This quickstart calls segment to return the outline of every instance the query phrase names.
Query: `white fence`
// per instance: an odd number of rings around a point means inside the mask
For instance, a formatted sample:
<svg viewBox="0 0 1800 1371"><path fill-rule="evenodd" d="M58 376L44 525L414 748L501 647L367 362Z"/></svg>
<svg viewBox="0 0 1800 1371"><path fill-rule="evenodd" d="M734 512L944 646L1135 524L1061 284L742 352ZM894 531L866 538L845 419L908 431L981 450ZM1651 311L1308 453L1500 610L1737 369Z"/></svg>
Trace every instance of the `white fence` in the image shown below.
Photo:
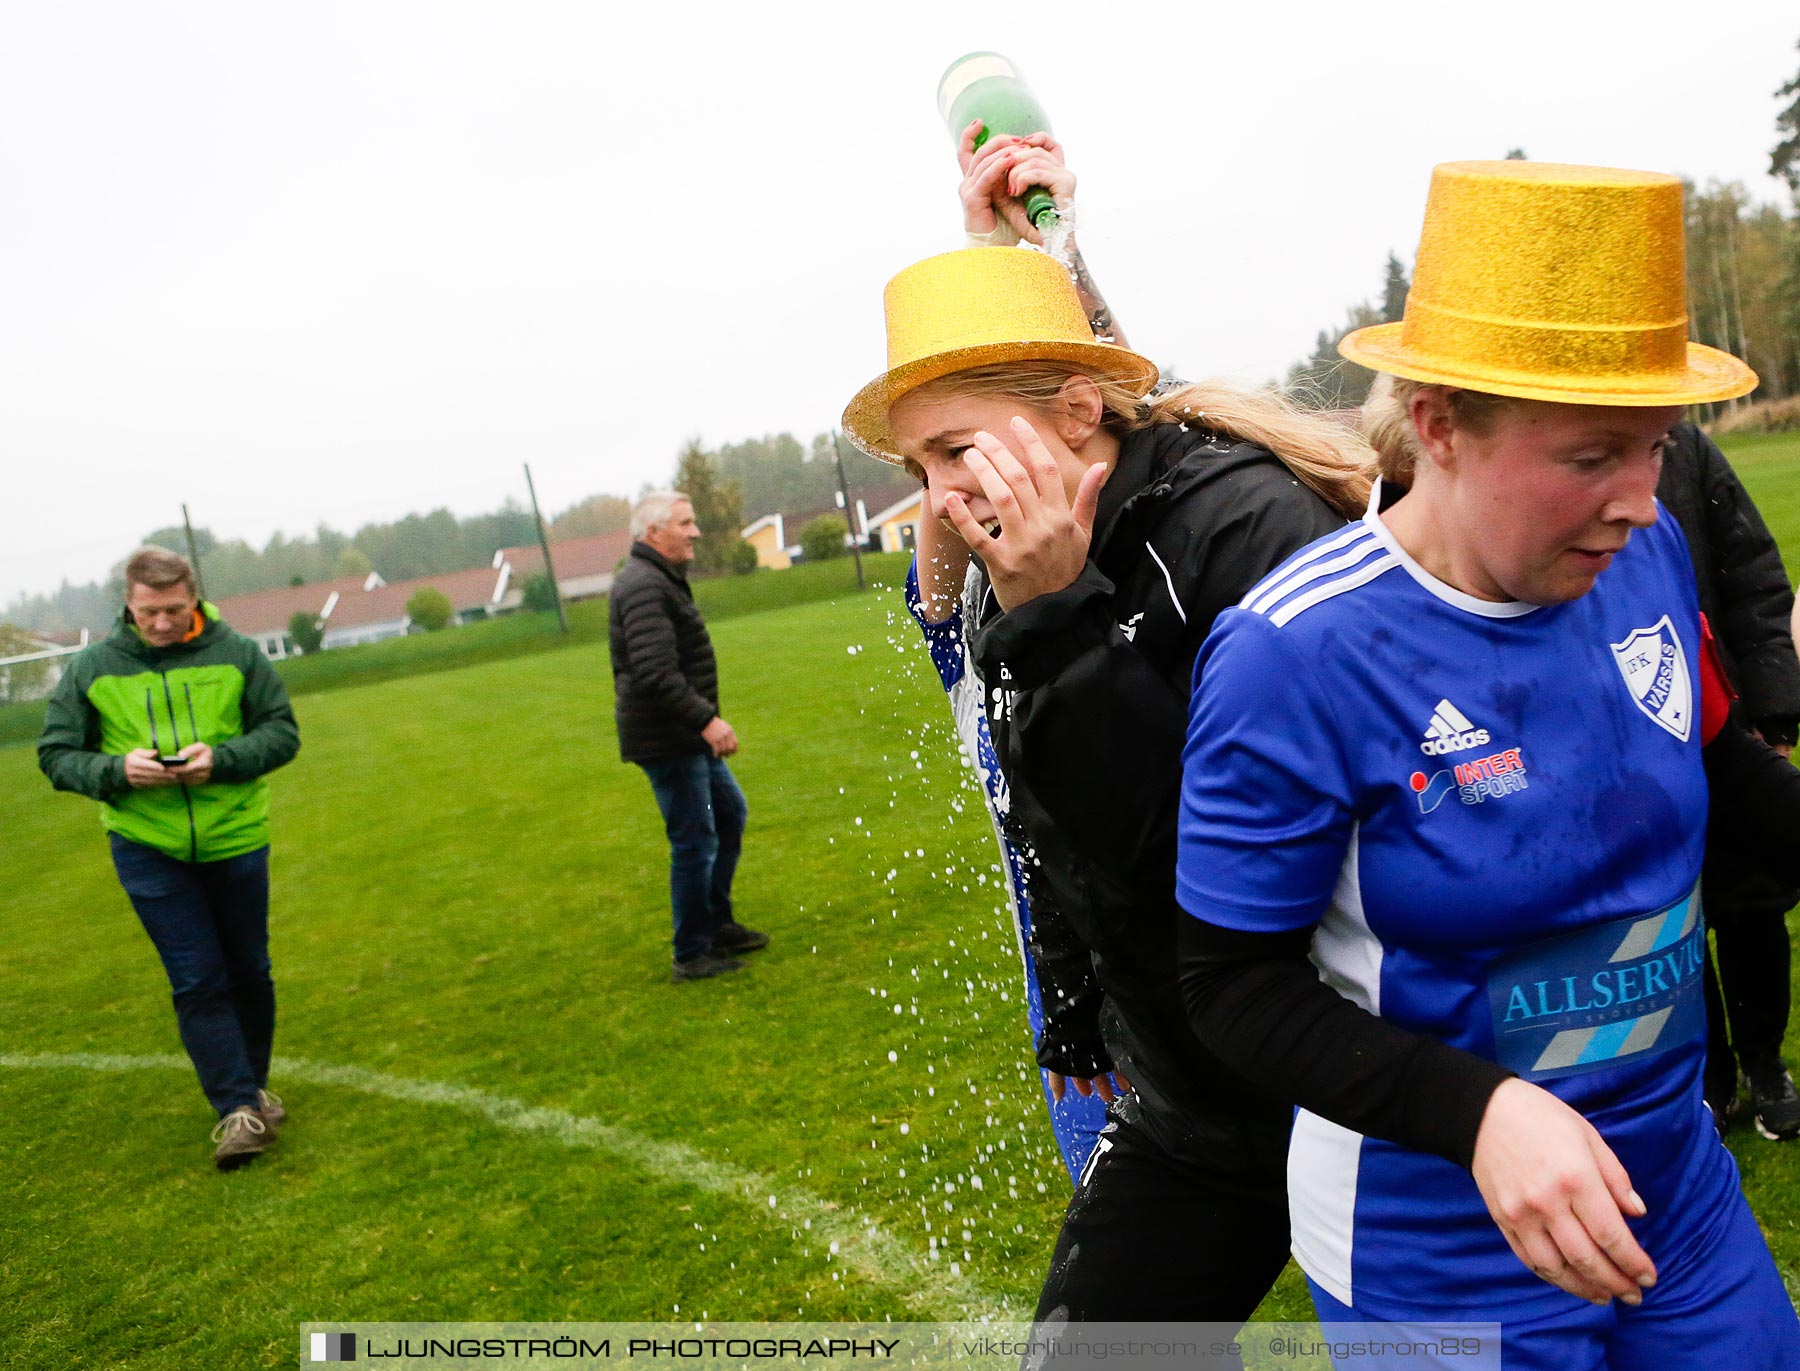
<svg viewBox="0 0 1800 1371"><path fill-rule="evenodd" d="M84 649L89 643L89 631L83 628L80 643L71 646L50 648L36 652L0 657L0 702L41 698L48 695L60 679L61 666L53 666L44 672L43 679L14 688L15 667L37 662L49 662L72 655Z"/></svg>

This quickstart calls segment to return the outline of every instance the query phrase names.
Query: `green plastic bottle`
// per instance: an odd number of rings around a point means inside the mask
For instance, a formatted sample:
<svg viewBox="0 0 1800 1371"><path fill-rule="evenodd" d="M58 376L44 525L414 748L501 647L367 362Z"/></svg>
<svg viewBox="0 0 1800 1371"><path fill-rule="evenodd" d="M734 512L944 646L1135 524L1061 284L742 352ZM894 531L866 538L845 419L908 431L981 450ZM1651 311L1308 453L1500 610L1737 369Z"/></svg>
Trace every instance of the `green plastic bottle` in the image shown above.
<svg viewBox="0 0 1800 1371"><path fill-rule="evenodd" d="M984 124L974 146L979 149L992 134L1023 136L1038 132L1051 133L1049 118L1010 60L995 52L977 51L957 59L947 68L938 85L938 108L953 139L959 139L969 123L978 117ZM1043 233L1056 225L1058 213L1048 189L1032 186L1022 198L1029 219Z"/></svg>

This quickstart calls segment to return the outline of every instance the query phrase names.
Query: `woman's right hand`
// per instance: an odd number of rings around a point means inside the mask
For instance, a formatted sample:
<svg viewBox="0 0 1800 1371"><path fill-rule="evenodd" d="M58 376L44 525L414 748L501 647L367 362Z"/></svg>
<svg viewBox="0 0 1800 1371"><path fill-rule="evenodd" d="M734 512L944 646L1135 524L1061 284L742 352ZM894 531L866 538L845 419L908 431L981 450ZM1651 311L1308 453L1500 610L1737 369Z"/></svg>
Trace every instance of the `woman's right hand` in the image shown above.
<svg viewBox="0 0 1800 1371"><path fill-rule="evenodd" d="M1021 415L1012 417L1011 428L1026 457L1023 463L995 436L983 430L975 431L962 459L979 482L1000 526L994 536L973 516L962 493L951 490L944 500L947 520L972 551L979 551L996 601L1006 613L1035 598L1066 589L1082 575L1091 541L1100 490L1111 469L1098 461L1084 471L1071 501L1059 466L1030 422Z"/></svg>
<svg viewBox="0 0 1800 1371"><path fill-rule="evenodd" d="M1504 1081L1490 1099L1477 1136L1471 1171L1490 1213L1516 1256L1541 1278L1585 1300L1604 1306L1614 1297L1635 1305L1656 1279L1655 1266L1627 1227L1624 1216L1642 1217L1647 1209L1614 1153L1588 1121L1554 1095L1521 1079Z"/></svg>
<svg viewBox="0 0 1800 1371"><path fill-rule="evenodd" d="M1077 1095L1084 1097L1097 1095L1109 1104L1133 1088L1123 1071L1116 1070L1090 1078L1068 1077L1046 1070L1046 1078L1053 1102L1062 1102L1067 1087L1072 1087Z"/></svg>
<svg viewBox="0 0 1800 1371"><path fill-rule="evenodd" d="M973 145L983 125L977 118L963 131L956 152L964 176L958 191L964 208L966 233L1005 246L1020 238L1041 246L1042 236L1026 214L1022 196L1034 186L1047 188L1058 208L1066 211L1074 201L1075 175L1064 165L1062 148L1047 132L1024 136L994 135L978 151ZM1001 238L989 238L1003 224L1012 231Z"/></svg>

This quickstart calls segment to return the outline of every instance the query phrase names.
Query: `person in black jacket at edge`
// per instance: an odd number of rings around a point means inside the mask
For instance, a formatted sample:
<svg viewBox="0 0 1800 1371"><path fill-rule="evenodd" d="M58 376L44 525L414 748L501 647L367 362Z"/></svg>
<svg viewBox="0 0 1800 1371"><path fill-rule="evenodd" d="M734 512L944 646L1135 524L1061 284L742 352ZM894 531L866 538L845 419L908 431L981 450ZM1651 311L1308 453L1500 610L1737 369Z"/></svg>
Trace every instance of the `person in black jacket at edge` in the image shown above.
<svg viewBox="0 0 1800 1371"><path fill-rule="evenodd" d="M1800 662L1789 627L1795 601L1775 540L1722 452L1696 425L1684 422L1673 429L1656 492L1685 533L1697 579L1700 607L1712 626L1733 686L1740 696L1733 714L1785 758L1792 752L1800 720ZM1780 1055L1790 1008L1791 955L1785 913L1800 900L1800 887L1760 869L1758 853L1730 831L1715 829L1710 835L1702 885L1704 909L1716 943L1717 974L1709 962L1705 981L1709 1034L1704 1094L1722 1133L1737 1114L1740 1066L1751 1097L1751 1117L1759 1133L1775 1141L1800 1138L1800 1097Z"/></svg>
<svg viewBox="0 0 1800 1371"><path fill-rule="evenodd" d="M615 684L615 716L622 759L645 770L663 818L671 850L670 881L674 931L673 981L702 980L743 967L734 954L766 948L769 937L734 921L731 894L747 816L747 803L725 760L739 750L737 734L720 714L717 662L685 573L701 534L689 499L677 491L657 491L642 495L631 512L632 547L609 592L609 645Z"/></svg>
<svg viewBox="0 0 1800 1371"><path fill-rule="evenodd" d="M1129 1080L1069 1205L1037 1310L1038 1323L1157 1320L1240 1322L1253 1313L1288 1259L1284 1165L1291 1106L1222 1066L1189 1029L1175 979L1175 820L1190 671L1213 617L1299 546L1339 527L1367 500L1373 457L1354 434L1277 399L1216 385L1187 386L1148 400L1158 369L1142 355L1095 340L1076 288L1055 259L1023 248L977 247L928 259L898 274L885 291L890 368L850 402L843 426L865 453L906 466L925 483L929 511L976 553L984 573L971 647L990 696L989 726L1011 790L1013 839L1029 852L1046 1027L1038 1061L1063 1077L1103 1090L1110 1072Z"/></svg>

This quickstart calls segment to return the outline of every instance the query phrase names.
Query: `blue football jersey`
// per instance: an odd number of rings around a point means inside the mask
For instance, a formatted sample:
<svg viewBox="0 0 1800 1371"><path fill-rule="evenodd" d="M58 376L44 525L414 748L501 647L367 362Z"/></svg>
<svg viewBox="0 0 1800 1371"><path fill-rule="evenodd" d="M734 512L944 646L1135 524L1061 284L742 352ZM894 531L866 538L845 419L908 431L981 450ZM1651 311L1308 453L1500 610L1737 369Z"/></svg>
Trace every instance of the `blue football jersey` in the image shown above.
<svg viewBox="0 0 1800 1371"><path fill-rule="evenodd" d="M1198 660L1183 779L1178 893L1187 910L1216 924L1255 932L1313 928L1312 957L1324 981L1368 1012L1505 1065L1579 1109L1614 1149L1649 1208L1632 1230L1659 1265L1700 1249L1736 1199L1737 1173L1703 1109L1705 931L1697 896L1707 809L1699 714L1699 617L1689 555L1675 520L1664 510L1655 526L1635 533L1586 597L1554 606L1479 601L1437 580L1410 558L1375 515L1298 553L1220 617ZM1295 1258L1310 1278L1345 1304L1381 1318L1421 1309L1532 1310L1572 1299L1531 1274L1511 1253L1467 1172L1447 1160L1367 1137L1300 1110L1288 1161Z"/></svg>

